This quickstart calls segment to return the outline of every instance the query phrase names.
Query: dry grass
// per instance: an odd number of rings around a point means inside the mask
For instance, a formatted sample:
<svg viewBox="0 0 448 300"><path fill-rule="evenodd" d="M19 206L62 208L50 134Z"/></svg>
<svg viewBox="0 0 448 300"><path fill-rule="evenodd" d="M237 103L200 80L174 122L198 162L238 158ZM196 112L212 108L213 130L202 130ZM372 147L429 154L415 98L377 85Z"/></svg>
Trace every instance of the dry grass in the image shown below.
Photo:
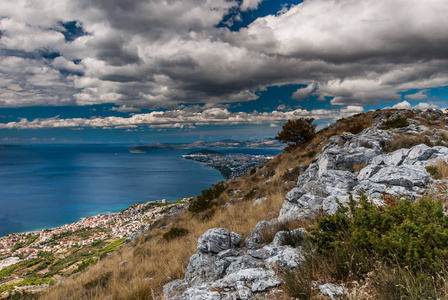
<svg viewBox="0 0 448 300"><path fill-rule="evenodd" d="M367 113L362 115L356 115L352 117L338 120L335 124L333 124L326 129L321 132L328 138L335 134L339 135L345 132L349 132L355 134L362 132L363 130L372 126L374 121L372 117L371 118L371 113Z"/></svg>
<svg viewBox="0 0 448 300"><path fill-rule="evenodd" d="M156 229L149 233L146 239L142 238L131 246L125 245L117 252L76 276L69 278L59 286L53 288L40 298L45 299L63 299L67 298L74 299L152 299L152 293L157 298L162 297L162 287L165 283L184 276L184 271L188 263L190 256L196 252L196 242L199 236L203 234L208 228L222 227L238 233L246 237L259 220L270 219L277 216L286 193L277 188L272 189L266 188L263 193L269 199L261 205L253 205L253 201L238 201L227 207L218 207L212 219L202 222L189 213L168 219L163 223L171 223L170 228L175 226L186 228L191 232L187 235L166 242L162 237L169 229ZM125 260L129 261L121 267L119 263ZM107 278L101 278L105 274L112 274Z"/></svg>
<svg viewBox="0 0 448 300"><path fill-rule="evenodd" d="M429 146L433 146L429 139L423 134L419 134L421 135L412 136L408 135L398 135L394 137L391 141L385 144L384 149L387 152L391 152L395 151L399 149L406 148L408 149L412 147L420 144L424 144Z"/></svg>
<svg viewBox="0 0 448 300"><path fill-rule="evenodd" d="M203 218L188 212L177 216L163 219L148 234L146 238L142 238L130 245L125 245L117 252L77 275L69 278L61 284L52 288L40 297L43 299L130 299L159 299L163 296L162 286L175 279L182 278L190 257L197 251L196 246L197 240L207 229L221 227L241 234L243 239L249 235L251 229L261 220L270 220L278 215L286 195L295 185L296 178L315 158L328 141L328 137L348 131L357 132L372 125L373 120L368 113L364 115L343 120L317 133L313 140L307 144L283 153L236 179L226 182L227 189L215 202L214 213ZM174 227L189 229L189 234L167 241L163 239L163 235ZM307 224L281 224L277 230L298 228ZM253 205L253 200L266 196L268 200L259 205ZM265 240L273 239L276 230L266 234ZM129 261L120 267L120 262L125 260ZM103 274L110 274L106 278Z"/></svg>
<svg viewBox="0 0 448 300"><path fill-rule="evenodd" d="M444 179L448 177L448 163L442 160L438 160L436 164L427 166L427 171L431 174L434 179Z"/></svg>
<svg viewBox="0 0 448 300"><path fill-rule="evenodd" d="M357 173L359 173L362 169L366 167L366 165L365 164L355 163L353 166L353 170Z"/></svg>

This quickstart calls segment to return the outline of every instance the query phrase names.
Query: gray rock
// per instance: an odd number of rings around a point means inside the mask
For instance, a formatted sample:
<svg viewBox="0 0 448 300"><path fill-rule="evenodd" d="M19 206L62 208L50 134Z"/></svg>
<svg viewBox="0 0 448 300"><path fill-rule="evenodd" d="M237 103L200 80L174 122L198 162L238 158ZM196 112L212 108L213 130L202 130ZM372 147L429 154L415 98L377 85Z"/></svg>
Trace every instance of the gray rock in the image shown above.
<svg viewBox="0 0 448 300"><path fill-rule="evenodd" d="M224 228L214 228L208 230L198 239L197 243L197 247L200 252L207 253L218 253L224 250L235 248L239 247L242 241L242 237L240 235L230 231Z"/></svg>
<svg viewBox="0 0 448 300"><path fill-rule="evenodd" d="M293 248L289 246L278 246L275 250L276 255L272 255L264 260L265 265L274 265L278 267L297 268L304 260L300 247L298 248Z"/></svg>
<svg viewBox="0 0 448 300"><path fill-rule="evenodd" d="M241 254L241 253L242 252L237 249L229 249L222 251L217 254L216 256L218 259L222 259L227 257L238 256Z"/></svg>
<svg viewBox="0 0 448 300"><path fill-rule="evenodd" d="M263 197L261 198L257 198L259 199L254 200L253 205L261 205L267 201L268 199L267 197Z"/></svg>
<svg viewBox="0 0 448 300"><path fill-rule="evenodd" d="M346 293L346 289L342 286L336 284L328 283L327 284L319 285L319 289L320 293L332 299L337 299L341 297Z"/></svg>
<svg viewBox="0 0 448 300"><path fill-rule="evenodd" d="M299 229L295 229L292 231L280 231L276 233L273 240L270 245L275 247L280 246L290 245L291 246L298 245L304 240L307 233L305 229L301 228L297 228Z"/></svg>
<svg viewBox="0 0 448 300"><path fill-rule="evenodd" d="M287 193L286 198L285 200L290 202L293 203L297 203L298 199L304 195L305 194L301 189L296 187L297 188L293 188L290 192ZM262 220L261 222L263 222Z"/></svg>
<svg viewBox="0 0 448 300"><path fill-rule="evenodd" d="M256 232L254 232L245 239L244 243L244 247L248 249L258 249L262 247L263 245L261 235Z"/></svg>
<svg viewBox="0 0 448 300"><path fill-rule="evenodd" d="M170 298L183 293L188 287L189 286L187 282L186 281L177 279L168 283L163 286L163 291L166 298Z"/></svg>
<svg viewBox="0 0 448 300"><path fill-rule="evenodd" d="M216 256L209 254L199 252L191 256L190 260L185 273L185 280L192 283L199 282L205 282L218 279L223 277L226 271L230 264L230 262L226 260L219 260Z"/></svg>
<svg viewBox="0 0 448 300"><path fill-rule="evenodd" d="M242 300L244 300L251 299L253 296L253 294L251 290L247 287L243 285L238 285L237 288L238 293L238 297Z"/></svg>
<svg viewBox="0 0 448 300"><path fill-rule="evenodd" d="M326 214L334 214L337 210L338 206L338 202L342 204L346 204L348 203L350 198L348 194L344 193L346 194L331 195L324 199L322 203L322 212Z"/></svg>
<svg viewBox="0 0 448 300"><path fill-rule="evenodd" d="M311 194L306 194L293 202L285 200L282 207L278 220L280 221L295 220L299 220L303 218L310 218L315 217L322 205L323 197Z"/></svg>
<svg viewBox="0 0 448 300"><path fill-rule="evenodd" d="M120 267L126 265L128 262L128 260L123 260L125 261L122 261L119 263Z"/></svg>
<svg viewBox="0 0 448 300"><path fill-rule="evenodd" d="M369 178L370 181L374 183L383 183L389 185L400 186L410 188L414 186L422 187L426 185L430 178L430 174L426 171L424 167L412 166L408 166L402 165L397 167L393 166L385 167L379 170L376 174Z"/></svg>
<svg viewBox="0 0 448 300"><path fill-rule="evenodd" d="M353 190L351 189L358 184L358 179L355 174L348 171L336 170L326 170L321 176L320 182L326 187L327 192L331 195L337 195L339 194L346 195L347 191Z"/></svg>
<svg viewBox="0 0 448 300"><path fill-rule="evenodd" d="M263 267L264 263L262 259L257 259L249 255L244 255L231 259L227 259L230 263L229 267L227 269L226 274L228 275L234 273L240 272L242 270L252 268L256 268Z"/></svg>
<svg viewBox="0 0 448 300"><path fill-rule="evenodd" d="M281 284L280 278L276 275L275 271L262 268L251 268L247 269L243 269L237 272L228 275L212 284L213 287L222 289L230 287L236 288L239 285L249 286L252 292L261 292L273 287L277 286Z"/></svg>
<svg viewBox="0 0 448 300"><path fill-rule="evenodd" d="M221 298L219 292L215 291L210 291L210 287L206 285L203 285L199 286L195 286L188 289L180 296L171 298L168 299L172 300L220 300Z"/></svg>
<svg viewBox="0 0 448 300"><path fill-rule="evenodd" d="M431 156L433 154L437 152L438 148L432 148L424 144L420 144L411 148L405 160L404 159L404 164L411 165L415 164L417 161L421 161L428 160Z"/></svg>

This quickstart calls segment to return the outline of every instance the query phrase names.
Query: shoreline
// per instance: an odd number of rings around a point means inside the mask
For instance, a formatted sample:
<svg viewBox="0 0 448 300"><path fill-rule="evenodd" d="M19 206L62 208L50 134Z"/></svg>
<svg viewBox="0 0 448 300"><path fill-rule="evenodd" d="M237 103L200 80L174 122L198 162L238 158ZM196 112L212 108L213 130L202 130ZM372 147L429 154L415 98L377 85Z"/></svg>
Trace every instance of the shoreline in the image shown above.
<svg viewBox="0 0 448 300"><path fill-rule="evenodd" d="M162 203L157 201L163 201L161 200L153 200L155 201L151 201L140 203L135 203L128 206L123 209L118 210L116 211L112 211L102 212L95 214L83 217L79 217L77 221L70 222L66 222L60 225L52 227L45 227L36 229L17 232L13 232L5 235L0 236L0 241L5 238L11 235L18 235L23 234L27 235L38 232L48 230L53 230L66 226L70 225L75 224L89 218L93 218L101 216L106 216L126 211L127 210L136 205L142 205ZM178 201L180 200L176 201L169 201L171 202L166 201L165 204L169 205L170 203L174 203ZM0 259L0 263L2 261L1 257ZM185 199L187 198L182 198ZM165 200L167 199L162 199Z"/></svg>

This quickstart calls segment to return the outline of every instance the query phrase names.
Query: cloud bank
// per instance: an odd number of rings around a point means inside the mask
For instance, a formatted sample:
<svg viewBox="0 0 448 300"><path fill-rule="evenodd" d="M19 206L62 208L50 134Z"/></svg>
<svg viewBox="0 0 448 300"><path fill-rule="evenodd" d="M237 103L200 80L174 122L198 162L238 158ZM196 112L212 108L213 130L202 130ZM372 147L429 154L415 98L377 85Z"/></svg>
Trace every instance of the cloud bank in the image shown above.
<svg viewBox="0 0 448 300"><path fill-rule="evenodd" d="M129 1L111 0L50 1L46 0L22 1L6 0L0 2L0 107L14 107L44 105L84 105L110 103L133 110L162 108L177 109L181 104L198 103L211 105L245 101L257 99L257 92L269 87L290 84L305 84L306 88L297 90L291 97L300 101L313 94L319 100L331 100L332 105L341 106L375 104L381 101L400 101L402 91L421 90L448 85L448 7L445 0L376 0L310 0L283 10L277 14L259 18L247 27L235 32L217 25L232 11L256 10L261 0L133 0ZM424 90L406 98L420 101L425 95Z"/></svg>
<svg viewBox="0 0 448 300"><path fill-rule="evenodd" d="M246 124L255 125L283 123L288 120L296 119L302 117L312 117L319 121L332 121L337 118L346 117L354 114L364 112L363 108L359 106L349 106L345 108L329 110L327 109L305 110L299 109L292 111L283 112L279 111L267 112L262 113L258 112L247 113L239 112L234 113L229 111L225 108L212 108L204 109L196 107L191 107L180 110L160 111L156 111L145 114L136 114L130 117L97 117L88 119L84 118L79 118L61 119L58 117L42 119L36 119L32 121L22 119L18 122L0 123L0 129L42 129L65 128L133 128L141 126L146 126L150 128L189 128L204 125L237 125Z"/></svg>

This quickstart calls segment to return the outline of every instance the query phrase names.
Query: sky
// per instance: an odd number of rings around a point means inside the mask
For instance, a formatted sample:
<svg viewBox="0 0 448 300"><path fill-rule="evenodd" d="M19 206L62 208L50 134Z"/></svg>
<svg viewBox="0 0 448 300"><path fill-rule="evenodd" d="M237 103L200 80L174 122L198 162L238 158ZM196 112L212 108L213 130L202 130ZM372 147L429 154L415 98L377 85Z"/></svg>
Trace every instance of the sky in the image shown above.
<svg viewBox="0 0 448 300"><path fill-rule="evenodd" d="M312 0L302 1L252 0L1 0L0 5L0 143L112 143L189 142L198 140L251 139L274 137L288 119L314 117L320 127L356 113L388 107L399 108L445 108L448 98L448 4L446 0Z"/></svg>

